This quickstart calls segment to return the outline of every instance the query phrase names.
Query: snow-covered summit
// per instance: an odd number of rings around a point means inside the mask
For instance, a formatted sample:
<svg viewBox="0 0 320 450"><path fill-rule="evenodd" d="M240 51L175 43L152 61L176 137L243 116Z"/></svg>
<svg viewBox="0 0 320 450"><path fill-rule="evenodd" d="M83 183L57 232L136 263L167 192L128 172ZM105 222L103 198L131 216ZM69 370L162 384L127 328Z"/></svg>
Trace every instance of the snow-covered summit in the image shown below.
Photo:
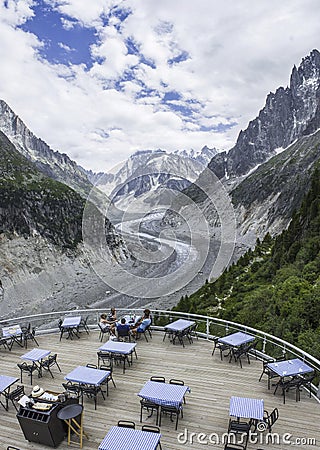
<svg viewBox="0 0 320 450"><path fill-rule="evenodd" d="M213 156L217 153L217 149L211 149L206 146L199 151L191 150L177 150L171 153L161 149L151 150L140 150L131 155L127 160L117 166L117 170L113 170L108 173L104 173L96 174L91 172L87 172L88 179L95 184L104 192L120 207L127 205L126 197L132 198L136 198L146 194L150 191L156 191L162 188L167 188L181 190L188 186L192 182L194 182L210 161Z"/></svg>

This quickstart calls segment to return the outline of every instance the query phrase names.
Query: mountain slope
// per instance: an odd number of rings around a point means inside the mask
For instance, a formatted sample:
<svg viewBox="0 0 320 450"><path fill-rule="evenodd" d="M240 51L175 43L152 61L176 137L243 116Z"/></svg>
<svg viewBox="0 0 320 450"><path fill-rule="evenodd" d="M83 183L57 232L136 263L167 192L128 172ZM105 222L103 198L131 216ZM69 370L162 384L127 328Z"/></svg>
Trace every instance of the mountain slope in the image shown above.
<svg viewBox="0 0 320 450"><path fill-rule="evenodd" d="M18 152L4 134L0 132L0 233L14 233L18 235L29 236L37 233L50 240L58 246L74 248L81 240L81 223L84 200L72 190L65 185L46 177L24 157Z"/></svg>
<svg viewBox="0 0 320 450"><path fill-rule="evenodd" d="M299 206L302 198L309 186L309 173L319 154L319 134L316 130L320 122L320 53L314 49L302 62L299 67L292 70L290 87L277 89L276 94L269 94L265 106L260 112L258 117L250 122L246 130L240 133L236 144L228 153L222 152L213 157L208 166L229 194L235 209L238 238L237 242L241 247L252 246L258 237L262 238L267 231L273 234L279 233L288 225L293 210ZM216 209L198 186L205 186L206 176L203 172L196 181L182 192L199 205L209 224L215 227L220 226ZM175 218L168 214L163 223L175 223Z"/></svg>
<svg viewBox="0 0 320 450"><path fill-rule="evenodd" d="M42 173L33 164L20 154L4 134L0 130L0 233L12 233L22 236L30 236L38 234L62 248L75 248L82 239L82 220L85 201L79 194L64 184L53 180ZM107 243L112 251L124 244L113 229L109 221L105 219L107 234Z"/></svg>
<svg viewBox="0 0 320 450"><path fill-rule="evenodd" d="M267 234L263 242L258 241L254 251L250 250L214 282L205 284L201 289L187 298L182 298L175 309L202 314L206 313L261 329L291 342L318 358L320 357L320 305L319 301L320 289L320 172L318 163L310 180L310 189L303 199L300 209L293 217L289 227L276 238L272 238Z"/></svg>
<svg viewBox="0 0 320 450"><path fill-rule="evenodd" d="M257 168L253 173L243 180L231 194L232 200L235 207L238 224L238 230L241 235L252 232L254 241L257 237L262 238L268 232L273 235L279 233L288 226L294 211L299 208L303 197L310 186L310 177L320 157L320 130L311 135L302 137L284 151Z"/></svg>
<svg viewBox="0 0 320 450"><path fill-rule="evenodd" d="M51 310L82 307L97 299L102 298L106 290L106 285L93 271L89 263L95 262L96 255L85 252L82 240L82 222L85 200L77 193L67 186L44 175L35 165L20 154L6 136L0 131L0 277L5 290L4 298L0 299L0 316L19 314L31 314L37 312L47 312ZM104 226L104 239L111 259L126 259L126 248L121 238L115 231L109 220L100 215L94 206L95 215Z"/></svg>
<svg viewBox="0 0 320 450"><path fill-rule="evenodd" d="M21 154L34 163L39 170L47 176L55 180L62 182L81 194L85 199L93 186L79 166L66 155L53 150L43 141L35 136L26 126L22 121L3 100L0 100L0 129L10 140Z"/></svg>

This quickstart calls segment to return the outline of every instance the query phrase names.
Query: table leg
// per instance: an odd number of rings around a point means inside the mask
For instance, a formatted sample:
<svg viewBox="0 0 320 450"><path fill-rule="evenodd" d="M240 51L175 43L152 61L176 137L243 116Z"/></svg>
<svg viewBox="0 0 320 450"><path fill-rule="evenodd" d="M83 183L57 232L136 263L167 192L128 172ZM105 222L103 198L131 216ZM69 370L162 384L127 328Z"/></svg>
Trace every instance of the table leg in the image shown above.
<svg viewBox="0 0 320 450"><path fill-rule="evenodd" d="M6 397L6 404L5 406L1 400L0 399L0 403L7 412L8 410L8 400Z"/></svg>
<svg viewBox="0 0 320 450"><path fill-rule="evenodd" d="M13 341L17 343L20 347L23 347L22 338L22 334L20 335L14 335L13 337Z"/></svg>
<svg viewBox="0 0 320 450"><path fill-rule="evenodd" d="M39 363L38 365L35 361L34 364L37 368L38 372L38 378L41 378L42 376L42 364L41 366L42 359Z"/></svg>
<svg viewBox="0 0 320 450"><path fill-rule="evenodd" d="M69 339L73 340L73 332L72 328L67 328L68 334L67 339Z"/></svg>

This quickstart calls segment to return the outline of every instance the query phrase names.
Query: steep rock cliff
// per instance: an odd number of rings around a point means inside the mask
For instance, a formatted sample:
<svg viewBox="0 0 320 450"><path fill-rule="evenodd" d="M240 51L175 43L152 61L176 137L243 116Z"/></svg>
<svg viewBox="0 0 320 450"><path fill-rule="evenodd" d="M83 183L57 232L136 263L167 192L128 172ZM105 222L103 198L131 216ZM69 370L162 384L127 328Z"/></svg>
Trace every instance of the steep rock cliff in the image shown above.
<svg viewBox="0 0 320 450"><path fill-rule="evenodd" d="M7 136L17 149L23 155L29 160L34 163L39 170L47 176L63 183L80 193L85 199L93 186L79 166L66 155L53 150L42 140L38 138L28 129L24 123L3 100L0 100L0 130Z"/></svg>
<svg viewBox="0 0 320 450"><path fill-rule="evenodd" d="M241 177L289 145L304 134L308 134L316 130L319 124L320 80L320 54L318 50L313 50L308 56L303 59L298 69L294 66L290 79L290 86L285 88L279 87L275 93L270 93L267 97L265 106L256 118L250 122L246 130L240 132L235 146L227 152L214 156L208 167L221 179L227 179Z"/></svg>

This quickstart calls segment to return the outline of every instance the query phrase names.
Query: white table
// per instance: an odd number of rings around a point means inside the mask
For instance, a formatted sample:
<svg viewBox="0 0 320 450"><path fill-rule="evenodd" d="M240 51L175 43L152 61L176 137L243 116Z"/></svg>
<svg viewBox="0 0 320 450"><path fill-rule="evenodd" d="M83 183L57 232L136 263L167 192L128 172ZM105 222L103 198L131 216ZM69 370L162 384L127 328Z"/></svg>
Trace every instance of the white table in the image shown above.
<svg viewBox="0 0 320 450"><path fill-rule="evenodd" d="M63 323L62 321L62 326L65 328L71 328L79 326L81 321L81 316L74 316L72 317L68 317L64 318Z"/></svg>
<svg viewBox="0 0 320 450"><path fill-rule="evenodd" d="M314 372L314 369L296 357L295 359L280 361L272 363L267 364L267 367L278 375L282 378L290 376L302 375L306 373Z"/></svg>
<svg viewBox="0 0 320 450"><path fill-rule="evenodd" d="M98 450L155 450L159 443L161 437L161 433L155 433L132 429L130 428L119 427L113 426L109 431L99 446Z"/></svg>
<svg viewBox="0 0 320 450"><path fill-rule="evenodd" d="M81 322L82 317L80 316L73 316L71 317L65 317L61 325L61 329L60 340L64 331L68 331L68 335L67 339L73 339L73 335L80 339L79 331L79 327Z"/></svg>
<svg viewBox="0 0 320 450"><path fill-rule="evenodd" d="M108 378L110 375L110 371L102 370L97 369L84 366L79 366L65 376L66 380L71 382L78 383L82 398L84 394L89 396L90 398L94 398L95 410L97 407L97 397L98 393L101 393L104 400L105 400L104 392L100 387L102 383L106 380L108 383Z"/></svg>
<svg viewBox="0 0 320 450"><path fill-rule="evenodd" d="M180 343L184 347L183 337L187 334L189 330L195 323L196 322L184 319L179 319L169 324L164 327L165 329L165 333L163 338L163 342L164 341L167 334L169 334L172 338L172 343L174 344L177 337ZM191 341L189 338L189 342L191 343Z"/></svg>
<svg viewBox="0 0 320 450"><path fill-rule="evenodd" d="M172 384L156 382L152 381L148 381L141 390L138 394L138 396L145 399L157 404L165 406L173 406L178 409L182 407L184 395L188 392L190 392L190 388L188 386L184 386Z"/></svg>
<svg viewBox="0 0 320 450"><path fill-rule="evenodd" d="M109 340L100 347L99 348L100 351L103 351L113 353L117 353L129 355L135 352L136 343L128 343Z"/></svg>
<svg viewBox="0 0 320 450"><path fill-rule="evenodd" d="M109 340L99 348L99 350L108 353L110 353L110 358L112 358L116 355L121 355L123 356L122 361L123 359L123 373L125 373L125 366L126 360L130 366L130 364L132 364L132 355L134 352L137 359L136 349L135 348L137 344L135 343L128 343ZM131 354L131 360L127 357Z"/></svg>
<svg viewBox="0 0 320 450"><path fill-rule="evenodd" d="M51 352L50 350L46 350L37 348L32 349L32 350L21 356L21 359L32 361L35 366L37 366L39 378L40 377L42 376L42 372L41 361L48 356Z"/></svg>
<svg viewBox="0 0 320 450"><path fill-rule="evenodd" d="M237 332L232 334L218 339L219 342L227 345L231 347L238 347L249 342L252 342L255 338L254 336L241 332Z"/></svg>
<svg viewBox="0 0 320 450"><path fill-rule="evenodd" d="M4 405L0 399L1 406L2 405L6 411L7 409L8 411L8 393L9 395L11 385L18 381L18 378L4 375L0 375L0 394L2 394L4 395L6 400L6 404Z"/></svg>
<svg viewBox="0 0 320 450"><path fill-rule="evenodd" d="M229 349L229 351L227 355L224 356L229 357L229 363L234 356L235 361L239 360L240 364L240 367L242 367L241 356L240 358L239 354L246 354L249 363L249 358L246 344L250 343L250 342L254 341L255 337L246 333L242 332L237 332L218 339L218 342L221 343Z"/></svg>
<svg viewBox="0 0 320 450"><path fill-rule="evenodd" d="M50 350L46 350L37 348L32 349L32 350L21 356L21 359L33 361L33 362L40 361L49 355L51 352Z"/></svg>
<svg viewBox="0 0 320 450"><path fill-rule="evenodd" d="M20 347L23 347L22 339L23 335L20 325L10 325L12 326L3 327L2 329L2 333L3 337L7 340L8 344L8 348L11 350L12 346L15 341Z"/></svg>
<svg viewBox="0 0 320 450"><path fill-rule="evenodd" d="M230 399L230 404L229 415L239 418L243 418L261 420L263 419L264 411L264 399L257 399L238 397L232 396Z"/></svg>
<svg viewBox="0 0 320 450"><path fill-rule="evenodd" d="M87 384L96 386L100 386L103 381L110 375L110 371L95 369L84 366L79 366L65 376L65 379L69 381L81 384Z"/></svg>
<svg viewBox="0 0 320 450"><path fill-rule="evenodd" d="M126 320L126 324L133 325L135 325L137 322L141 317L142 316L130 315L125 315L121 317ZM121 320L118 320L117 323L121 323Z"/></svg>

